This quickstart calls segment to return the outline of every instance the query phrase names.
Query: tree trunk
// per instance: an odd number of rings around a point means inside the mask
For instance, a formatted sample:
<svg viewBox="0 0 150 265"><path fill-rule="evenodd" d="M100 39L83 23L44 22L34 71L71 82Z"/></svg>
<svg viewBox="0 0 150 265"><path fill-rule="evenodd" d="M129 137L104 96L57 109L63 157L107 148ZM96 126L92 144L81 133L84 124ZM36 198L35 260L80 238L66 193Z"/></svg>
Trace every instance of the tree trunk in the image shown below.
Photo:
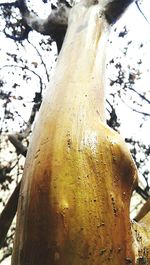
<svg viewBox="0 0 150 265"><path fill-rule="evenodd" d="M105 124L104 97L104 85L105 53L107 40L109 33L109 27L104 18L100 16L101 11L99 4L89 7L79 4L72 9L69 20L69 24L63 47L60 54L53 79L43 102L33 134L26 161L19 202L16 235L12 261L12 265L112 265L135 264L135 254L132 244L132 236L129 212L130 200L133 188L137 180L137 173L135 165L127 148L120 136Z"/></svg>

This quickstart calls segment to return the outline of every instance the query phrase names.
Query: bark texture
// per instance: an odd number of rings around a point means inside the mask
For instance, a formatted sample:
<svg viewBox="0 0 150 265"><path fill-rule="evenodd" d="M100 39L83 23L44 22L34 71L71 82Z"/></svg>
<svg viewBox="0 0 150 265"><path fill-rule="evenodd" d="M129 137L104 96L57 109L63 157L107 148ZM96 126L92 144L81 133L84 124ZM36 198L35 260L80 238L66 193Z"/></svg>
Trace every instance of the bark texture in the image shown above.
<svg viewBox="0 0 150 265"><path fill-rule="evenodd" d="M129 213L130 200L132 192L137 180L137 173L135 165L129 151L120 136L105 124L104 97L104 84L105 52L109 28L104 18L100 16L101 12L99 4L89 7L79 4L71 10L68 28L51 86L48 90L41 108L34 131L27 157L21 189L18 212L16 236L12 261L12 265L112 265L135 264L135 257Z"/></svg>

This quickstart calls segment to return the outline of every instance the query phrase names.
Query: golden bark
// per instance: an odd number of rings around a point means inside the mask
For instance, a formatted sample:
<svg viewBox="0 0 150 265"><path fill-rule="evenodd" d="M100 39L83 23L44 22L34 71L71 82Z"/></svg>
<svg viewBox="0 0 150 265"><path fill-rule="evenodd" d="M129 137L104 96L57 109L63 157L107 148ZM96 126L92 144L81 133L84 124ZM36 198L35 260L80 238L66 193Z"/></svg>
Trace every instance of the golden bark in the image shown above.
<svg viewBox="0 0 150 265"><path fill-rule="evenodd" d="M132 225L133 244L134 251L135 255L136 264L141 265L149 265L150 263L150 212L148 215L143 218L140 222L140 223L133 222Z"/></svg>
<svg viewBox="0 0 150 265"><path fill-rule="evenodd" d="M39 114L27 156L20 195L15 243L12 261L12 265L112 265L135 264L135 257L129 213L130 200L133 188L137 180L137 171L132 158L124 142L119 135L105 124L104 101L104 84L105 52L107 40L109 33L109 28L104 18L100 16L100 8L98 4L88 7L79 4L71 11L67 33L59 58L51 86L47 92Z"/></svg>

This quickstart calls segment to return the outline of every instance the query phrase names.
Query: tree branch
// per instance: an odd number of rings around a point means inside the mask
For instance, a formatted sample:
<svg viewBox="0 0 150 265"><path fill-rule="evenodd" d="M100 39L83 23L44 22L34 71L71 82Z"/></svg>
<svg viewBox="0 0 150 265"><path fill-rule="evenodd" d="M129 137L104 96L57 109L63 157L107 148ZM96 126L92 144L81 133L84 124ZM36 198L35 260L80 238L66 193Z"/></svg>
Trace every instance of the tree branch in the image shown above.
<svg viewBox="0 0 150 265"><path fill-rule="evenodd" d="M23 145L21 141L27 137L31 131L31 127L34 121L36 114L40 107L41 103L41 95L40 93L36 93L34 98L35 102L32 108L32 110L28 121L27 124L26 128L21 133L9 134L8 137L9 141L13 144L16 149L17 153L22 154L24 156L26 156L27 152L27 147ZM36 101L37 99L37 103Z"/></svg>
<svg viewBox="0 0 150 265"><path fill-rule="evenodd" d="M1 247L5 239L12 222L16 213L17 209L18 202L19 196L20 186L21 182L19 182L19 183L16 187L14 191L8 201L5 207L0 216L0 247Z"/></svg>
<svg viewBox="0 0 150 265"><path fill-rule="evenodd" d="M35 49L37 53L40 58L41 62L44 67L46 75L48 82L50 81L49 78L48 70L47 69L46 65L43 59L42 60L42 56L35 45L28 40L28 43Z"/></svg>
<svg viewBox="0 0 150 265"><path fill-rule="evenodd" d="M130 106L121 98L122 102L129 108L133 111L137 113L141 114L145 116L150 116L150 113L145 112L137 110Z"/></svg>
<svg viewBox="0 0 150 265"><path fill-rule="evenodd" d="M57 8L52 10L51 14L45 19L41 19L36 15L32 12L30 12L26 4L26 0L18 0L19 5L19 9L21 13L23 18L28 26L34 30L44 35L50 35L53 40L56 41L57 47L58 47L58 51L60 51L66 31L68 22L68 18L69 12L71 8L67 6L63 3L59 4Z"/></svg>
<svg viewBox="0 0 150 265"><path fill-rule="evenodd" d="M25 28L19 37L14 36L7 33L6 30L7 29L4 29L4 33L6 36L7 37L14 40L15 41L22 41L26 39L28 39L29 32L32 30L28 25L25 25Z"/></svg>
<svg viewBox="0 0 150 265"><path fill-rule="evenodd" d="M136 90L131 86L128 87L128 88L139 96L142 100L146 101L146 103L150 104L150 100L148 99L143 95Z"/></svg>
<svg viewBox="0 0 150 265"><path fill-rule="evenodd" d="M115 0L111 1L108 1L110 2L106 5L105 10L105 16L109 24L113 24L114 23L118 20L128 7L131 3L135 2L135 0Z"/></svg>
<svg viewBox="0 0 150 265"><path fill-rule="evenodd" d="M138 194L144 199L147 200L149 196L148 193L139 186L138 185L136 189L135 189Z"/></svg>
<svg viewBox="0 0 150 265"><path fill-rule="evenodd" d="M23 20L19 23L23 23L24 27L23 33L19 36L13 36L9 34L4 30L5 36L12 39L15 41L21 41L28 38L28 35L31 30L34 30L44 35L49 35L56 42L58 50L58 52L60 51L64 38L66 32L68 21L68 17L71 7L72 6L69 6L68 2L64 0L63 3L59 3L59 5L54 9L52 9L50 15L45 19L41 19L33 12L29 11L28 7L25 0L20 0L10 3L1 3L0 6L2 6L5 8L11 8L13 7L18 8L21 14Z"/></svg>
<svg viewBox="0 0 150 265"><path fill-rule="evenodd" d="M150 197L149 197L143 206L142 206L140 210L134 219L137 223L138 222L150 211Z"/></svg>
<svg viewBox="0 0 150 265"><path fill-rule="evenodd" d="M7 3L3 2L4 3L0 3L0 7L1 6L8 8L13 7L18 7L18 1L14 1L16 2Z"/></svg>
<svg viewBox="0 0 150 265"><path fill-rule="evenodd" d="M20 189L21 181L20 181L13 192L3 210L0 216L0 247L2 247L4 241L7 235L9 229L17 211L18 202ZM21 142L17 139L15 135L9 135L9 139L16 148L23 156L26 156L27 150L27 148L23 146Z"/></svg>
<svg viewBox="0 0 150 265"><path fill-rule="evenodd" d="M18 135L16 134L11 134L9 135L8 136L9 141L13 144L16 149L17 153L22 154L24 156L26 156L27 152L27 146L26 148L18 138Z"/></svg>
<svg viewBox="0 0 150 265"><path fill-rule="evenodd" d="M58 52L60 51L64 38L66 31L68 23L68 18L70 11L71 7L68 3L68 2L64 0L59 2L59 4L56 8L52 9L50 15L45 19L41 19L33 12L29 11L28 6L27 8L26 0L19 0L12 3L6 3L0 4L6 7L11 7L13 6L19 8L21 14L24 21L25 27L26 29L21 36L17 37L13 36L11 36L5 32L6 36L15 40L23 40L27 38L28 34L31 30L32 29L44 35L50 35L53 40L56 41ZM104 14L109 24L116 22L130 4L136 0L114 0L112 1L110 0L108 4L106 0L106 2L102 3L102 14ZM92 0L84 1L84 0L80 3L87 6L89 3L89 6L99 2L98 1ZM100 4L101 6L101 1Z"/></svg>
<svg viewBox="0 0 150 265"><path fill-rule="evenodd" d="M19 68L23 70L23 71L26 70L32 73L36 76L38 77L40 82L39 81L40 85L40 91L42 94L43 86L42 79L40 75L35 72L34 70L30 69L25 65L23 66L12 64L10 65L4 65L1 69L0 67L0 71L2 68L7 68L11 67L12 69L12 67L17 68Z"/></svg>
<svg viewBox="0 0 150 265"><path fill-rule="evenodd" d="M19 182L11 196L6 205L0 216L0 247L1 247L5 239L12 222L16 213L17 209L18 202L19 196L20 186L21 182ZM9 141L14 145L18 153L23 154L21 155L26 156L27 150L27 148L22 144L21 140L26 137L27 137L31 129L31 126L35 118L36 113L39 108L41 103L40 98L36 94L35 97L35 104L34 104L32 109L31 114L27 123L27 127L22 133L18 134L12 134L8 136Z"/></svg>

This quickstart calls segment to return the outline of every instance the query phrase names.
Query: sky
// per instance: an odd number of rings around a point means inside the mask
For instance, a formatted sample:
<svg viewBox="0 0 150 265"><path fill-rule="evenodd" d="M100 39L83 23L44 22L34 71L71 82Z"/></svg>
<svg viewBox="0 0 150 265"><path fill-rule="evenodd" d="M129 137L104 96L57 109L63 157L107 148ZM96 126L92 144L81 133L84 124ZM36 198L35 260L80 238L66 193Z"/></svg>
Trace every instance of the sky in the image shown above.
<svg viewBox="0 0 150 265"><path fill-rule="evenodd" d="M141 92L144 85L145 90L150 91L149 87L150 75L149 71L150 67L150 51L149 47L150 43L150 25L142 15L135 4L132 4L124 15L118 23L118 29L121 29L125 24L129 30L128 35L128 40L133 40L133 45L128 51L128 56L122 59L123 65L128 69L130 65L130 68L133 68L137 61L141 56L143 63L141 66L140 71L143 77L136 82L136 88L138 92ZM137 135L138 131L137 130L136 123L139 124L140 117L134 112L131 113L130 108L132 108L132 101L129 100L126 104L121 104L122 112L121 118L122 126L120 130L122 137L126 137L130 135ZM113 53L114 57L118 55L119 50L122 52L124 45L124 39L122 39L122 42L115 39L115 40L109 48L109 53ZM141 6L142 10L145 15L150 21L150 13L148 17L147 11L150 7L149 1L145 0L145 3L144 0ZM150 106L146 103L141 111L150 113ZM143 132L145 126L150 128L150 123L146 121L146 123L140 133L142 134L137 137L143 137ZM145 48L140 51L139 47L142 40L145 44ZM149 135L147 134L144 140L145 142L149 143ZM128 117L128 124L130 124L130 128L126 129L126 123ZM112 40L114 33L112 31ZM126 113L126 115L123 114ZM134 124L133 122L134 119Z"/></svg>
<svg viewBox="0 0 150 265"><path fill-rule="evenodd" d="M129 52L130 52L129 56L131 65L135 63L135 58L142 56L143 62L141 71L142 73L142 78L137 84L137 88L139 92L143 85L150 91L149 85L150 81L150 75L149 71L150 67L150 14L150 4L149 0L143 0L141 5L142 11L147 19L148 19L149 23L146 20L142 15L135 4L132 4L124 16L120 20L117 24L118 29L123 27L124 24L128 25L129 30L128 34L129 38L133 39L135 44ZM141 121L141 117L134 112L131 113L130 108L130 101L129 99L128 106L122 102L120 102L120 105L115 109L119 108L118 111L121 115L120 114L120 119L122 123L120 130L120 132L123 138L132 136L136 139L142 139L142 141L149 144L150 121L147 119L144 123L141 130L138 130L139 124ZM117 56L119 49L121 53L124 45L122 41L118 42L113 35L114 34L112 31L112 44L109 48L110 57L113 52L113 56L115 56L115 50ZM30 49L22 51L27 57L27 60L32 64L36 55L35 50L28 47ZM43 3L44 13L41 7L40 9L37 4L33 6L36 7L37 11L40 16L46 16L49 12L48 8ZM31 98L33 98L34 90L30 91L31 92L30 97L27 88L26 90L27 83L22 83L25 87L24 91L27 101L30 101ZM143 51L143 56L138 49L141 39L145 41L145 48ZM7 41L1 39L1 45L3 42L4 47L2 48L8 52L10 43ZM22 108L22 114L24 119L28 118L30 111L30 107L29 110L24 112ZM0 265L10 265L10 257L4 260ZM150 106L146 105L143 110L144 111L150 112ZM1 57L0 68L2 67L2 63L5 59L5 54L4 57ZM23 107L16 104L20 102L16 102L15 109L20 109ZM36 77L35 79L35 88L39 81ZM123 63L128 66L129 62L125 59ZM16 47L11 46L11 50L15 49ZM39 73L45 70L40 68ZM14 124L12 124L12 129L14 129ZM16 132L18 128L18 125L16 125ZM32 36L36 38L36 34ZM46 79L44 83L47 83ZM1 111L1 105L0 107L0 113ZM2 34L0 36L2 39ZM12 82L10 79L10 84ZM113 75L113 73L110 74ZM0 1L1 2L5 1Z"/></svg>

